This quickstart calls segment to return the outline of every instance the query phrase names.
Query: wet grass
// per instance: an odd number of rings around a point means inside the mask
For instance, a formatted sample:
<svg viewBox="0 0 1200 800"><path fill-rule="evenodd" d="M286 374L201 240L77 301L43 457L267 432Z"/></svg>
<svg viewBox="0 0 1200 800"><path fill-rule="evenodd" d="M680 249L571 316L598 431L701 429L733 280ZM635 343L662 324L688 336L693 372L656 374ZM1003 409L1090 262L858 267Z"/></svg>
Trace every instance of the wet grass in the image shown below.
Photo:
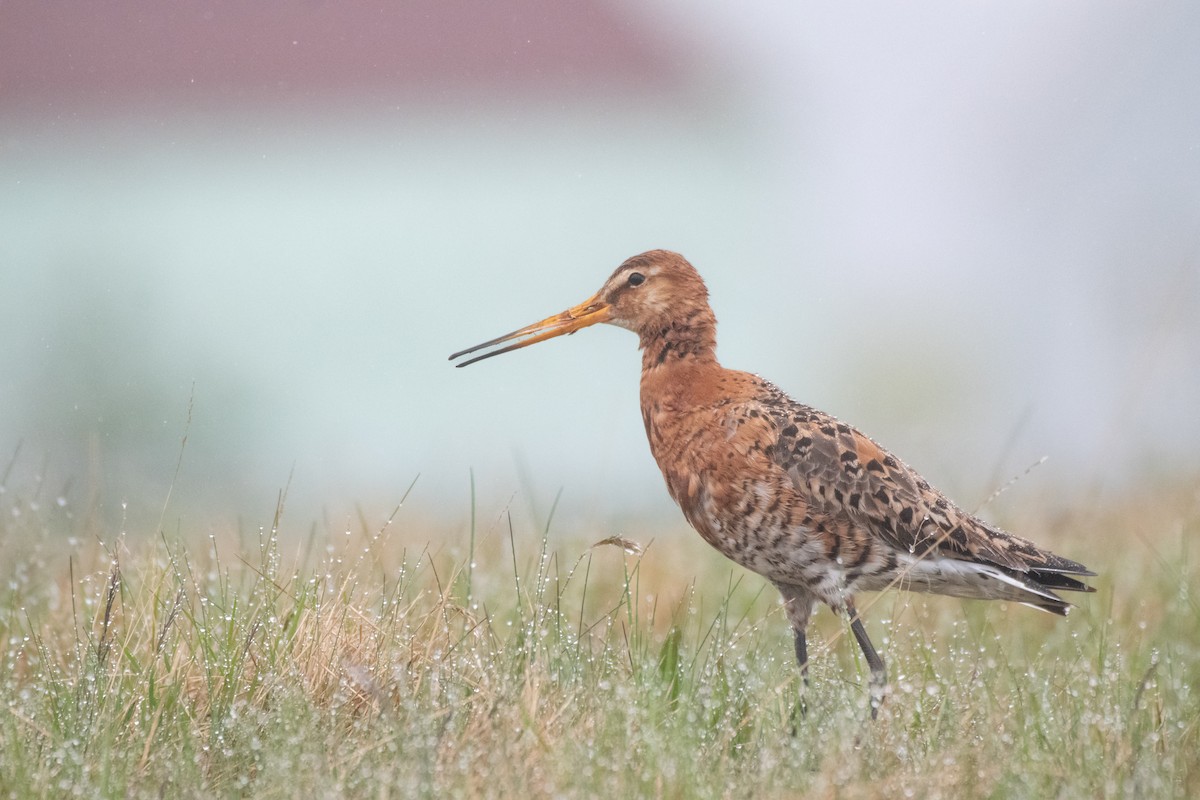
<svg viewBox="0 0 1200 800"><path fill-rule="evenodd" d="M887 593L863 608L871 634L889 661L892 693L875 724L868 721L865 667L843 622L823 611L811 636L812 678L804 716L794 716L800 685L787 626L774 592L688 536L666 532L641 553L619 540L593 545L605 532L513 530L504 515L461 535L406 522L403 510L337 533L290 531L286 516L246 535L83 534L97 523L76 518L69 503L36 504L9 491L0 503L0 796L515 797L1200 797L1200 622L1194 540L1200 533L1200 493L1191 489L1136 494L1067 521L1022 520L1022 531L1098 569L1097 589L1065 621L1019 607Z"/></svg>

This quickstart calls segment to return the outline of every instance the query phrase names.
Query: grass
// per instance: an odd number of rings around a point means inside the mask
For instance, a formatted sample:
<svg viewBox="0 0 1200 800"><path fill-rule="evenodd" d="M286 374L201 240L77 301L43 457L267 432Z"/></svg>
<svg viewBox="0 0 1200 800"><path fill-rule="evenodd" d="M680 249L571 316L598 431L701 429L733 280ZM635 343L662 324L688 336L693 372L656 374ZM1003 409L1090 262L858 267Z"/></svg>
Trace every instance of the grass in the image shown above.
<svg viewBox="0 0 1200 800"><path fill-rule="evenodd" d="M893 692L873 725L868 719L865 667L843 621L821 612L809 640L813 674L804 717L793 717L800 685L787 626L773 589L707 550L697 537L666 532L639 554L620 540L592 546L604 534L514 529L504 514L455 535L406 521L404 511L340 532L291 531L285 515L251 534L165 536L155 531L116 534L74 514L69 503L37 503L8 491L0 500L0 797L552 797L1200 797L1200 612L1193 541L1200 532L1200 494L1192 487L1125 497L1068 521L1023 519L1020 530L1098 569L1097 587L1065 621L1019 607L890 593L863 605L869 628L888 661Z"/></svg>

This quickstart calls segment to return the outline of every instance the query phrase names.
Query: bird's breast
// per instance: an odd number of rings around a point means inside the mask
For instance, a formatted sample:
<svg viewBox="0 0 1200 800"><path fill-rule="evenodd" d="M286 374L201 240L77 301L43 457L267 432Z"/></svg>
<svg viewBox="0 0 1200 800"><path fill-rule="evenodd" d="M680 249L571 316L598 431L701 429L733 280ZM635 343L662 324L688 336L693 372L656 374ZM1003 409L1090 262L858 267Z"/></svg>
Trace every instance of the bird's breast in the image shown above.
<svg viewBox="0 0 1200 800"><path fill-rule="evenodd" d="M669 492L691 524L707 542L727 557L769 578L780 579L814 557L808 508L789 475L772 460L771 452L778 435L772 420L735 402L723 400L703 405L689 405L669 396L643 398L643 417L652 454L661 469Z"/></svg>

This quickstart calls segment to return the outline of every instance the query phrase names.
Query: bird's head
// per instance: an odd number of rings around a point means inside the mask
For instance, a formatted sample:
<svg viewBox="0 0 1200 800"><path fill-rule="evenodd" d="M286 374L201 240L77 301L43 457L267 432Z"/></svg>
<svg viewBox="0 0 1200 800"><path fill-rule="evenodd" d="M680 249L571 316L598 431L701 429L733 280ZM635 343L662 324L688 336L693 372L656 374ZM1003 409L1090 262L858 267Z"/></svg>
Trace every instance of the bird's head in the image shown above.
<svg viewBox="0 0 1200 800"><path fill-rule="evenodd" d="M630 258L618 267L595 295L581 303L551 317L452 355L450 360L490 347L508 342L514 343L456 364L460 367L497 355L582 329L598 323L607 323L628 329L638 334L644 347L648 341L672 328L698 324L715 325L704 283L692 265L678 253L664 250L653 250Z"/></svg>

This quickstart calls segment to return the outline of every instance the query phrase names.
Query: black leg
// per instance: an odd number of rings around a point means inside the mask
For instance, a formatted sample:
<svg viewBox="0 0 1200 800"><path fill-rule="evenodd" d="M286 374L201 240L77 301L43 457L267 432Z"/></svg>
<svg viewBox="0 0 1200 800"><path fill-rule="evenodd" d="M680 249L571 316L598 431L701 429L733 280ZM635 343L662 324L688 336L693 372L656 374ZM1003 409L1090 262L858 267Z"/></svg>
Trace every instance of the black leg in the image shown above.
<svg viewBox="0 0 1200 800"><path fill-rule="evenodd" d="M795 630L795 652L801 673L803 681L806 687L809 685L808 664L808 660L806 642L806 635L804 631Z"/></svg>
<svg viewBox="0 0 1200 800"><path fill-rule="evenodd" d="M796 735L798 719L805 717L807 713L807 692L809 684L807 643L805 634L815 603L813 597L804 589L795 585L775 583L782 595L789 622L794 633L795 653L800 670L803 684L791 716L791 734Z"/></svg>
<svg viewBox="0 0 1200 800"><path fill-rule="evenodd" d="M884 698L887 681L885 664L872 645L860 618L853 604L847 603L847 609L851 617L851 629L862 650L871 673L870 682L871 710L871 718L876 719Z"/></svg>
<svg viewBox="0 0 1200 800"><path fill-rule="evenodd" d="M807 693L809 685L808 662L806 640L806 633L802 630L795 630L795 652L802 678L803 684L797 704L794 708L791 717L790 735L796 736L798 731L798 720L807 717Z"/></svg>

